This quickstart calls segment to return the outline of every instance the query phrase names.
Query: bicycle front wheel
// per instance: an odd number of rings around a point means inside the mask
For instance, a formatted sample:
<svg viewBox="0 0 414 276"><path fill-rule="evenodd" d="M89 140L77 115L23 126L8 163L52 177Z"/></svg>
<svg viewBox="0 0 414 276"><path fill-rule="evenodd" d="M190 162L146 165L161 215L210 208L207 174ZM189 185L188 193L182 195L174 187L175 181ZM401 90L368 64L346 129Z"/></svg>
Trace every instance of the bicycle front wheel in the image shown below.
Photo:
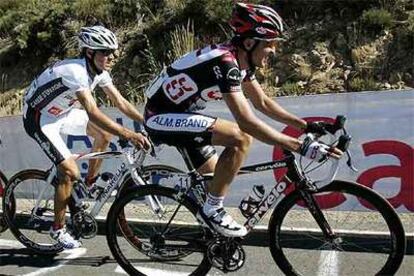
<svg viewBox="0 0 414 276"><path fill-rule="evenodd" d="M185 275L204 275L210 270L211 266L206 254L207 247L206 230L198 223L196 218L197 206L188 198L184 196L181 205L177 200L179 191L170 188L152 185L147 185L136 188L114 202L108 214L106 231L108 245L114 257L124 270L131 275L158 275L162 273ZM124 234L125 223L128 224L128 237ZM150 197L154 203L148 204Z"/></svg>
<svg viewBox="0 0 414 276"><path fill-rule="evenodd" d="M308 209L303 207L304 203L299 192L295 191L284 198L274 211L269 223L270 247L273 258L281 270L288 275L393 275L398 269L405 254L405 236L402 224L398 216L392 207L382 196L370 189L359 184L343 181L334 181L312 195L322 211L323 215L334 233L334 239L327 238L323 235L320 228ZM341 208L333 207L341 203Z"/></svg>
<svg viewBox="0 0 414 276"><path fill-rule="evenodd" d="M6 188L3 205L4 213L11 232L23 245L39 254L55 254L63 250L62 246L50 237L49 230L53 223L54 219L54 199L55 189L51 184L47 183L47 172L36 170L26 170L18 173L11 178L9 184Z"/></svg>
<svg viewBox="0 0 414 276"><path fill-rule="evenodd" d="M7 182L7 179L4 174L0 171L0 206L4 206L3 205L2 203L4 190ZM8 229L7 223L4 217L4 213L2 208L0 215L0 234Z"/></svg>

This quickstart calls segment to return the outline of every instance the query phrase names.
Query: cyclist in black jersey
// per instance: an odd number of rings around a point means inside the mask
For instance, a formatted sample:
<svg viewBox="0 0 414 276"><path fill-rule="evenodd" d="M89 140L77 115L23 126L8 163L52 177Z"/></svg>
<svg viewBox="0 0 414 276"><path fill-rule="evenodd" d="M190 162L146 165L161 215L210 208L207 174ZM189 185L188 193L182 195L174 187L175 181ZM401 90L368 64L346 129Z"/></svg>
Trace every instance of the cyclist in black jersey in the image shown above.
<svg viewBox="0 0 414 276"><path fill-rule="evenodd" d="M223 200L234 177L245 159L252 141L252 137L271 145L278 145L312 159L320 160L328 155L339 159L343 152L335 148L331 149L324 145L312 140L302 141L283 134L275 130L255 116L243 92L247 94L256 109L273 119L300 129L319 129L319 124L310 124L290 113L266 95L254 75L255 68L264 66L269 55L274 54L283 33L283 23L281 18L272 8L261 5L238 3L234 8L230 24L235 34L230 43L209 46L186 54L161 72L152 82L146 92L148 98L144 115L144 125L149 135L155 143L165 143L177 147L182 155L186 155L194 167L201 173L214 172L214 178L208 188L206 204L199 210L198 219L225 236L236 237L244 236L248 231L232 219L223 208ZM237 123L197 113L205 107L207 102L221 99L225 101ZM213 145L225 146L224 150L218 158Z"/></svg>

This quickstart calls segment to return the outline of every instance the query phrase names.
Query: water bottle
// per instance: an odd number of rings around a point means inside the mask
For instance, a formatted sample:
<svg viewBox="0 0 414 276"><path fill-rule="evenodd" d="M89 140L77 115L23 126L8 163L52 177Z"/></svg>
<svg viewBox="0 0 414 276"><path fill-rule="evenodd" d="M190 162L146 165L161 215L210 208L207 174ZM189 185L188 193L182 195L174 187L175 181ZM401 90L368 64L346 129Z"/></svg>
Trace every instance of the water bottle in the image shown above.
<svg viewBox="0 0 414 276"><path fill-rule="evenodd" d="M89 189L89 193L91 198L97 199L99 196L104 190L113 176L113 174L109 172L104 172L97 177L95 181Z"/></svg>
<svg viewBox="0 0 414 276"><path fill-rule="evenodd" d="M257 209L259 205L262 201L265 193L265 189L263 185L254 185L252 190L249 195L243 198L239 206L239 208L243 216L247 218L253 214Z"/></svg>
<svg viewBox="0 0 414 276"><path fill-rule="evenodd" d="M95 185L100 188L105 189L105 188L108 184L110 180L113 176L113 174L109 172L105 172L101 174L100 174L96 181L94 185Z"/></svg>

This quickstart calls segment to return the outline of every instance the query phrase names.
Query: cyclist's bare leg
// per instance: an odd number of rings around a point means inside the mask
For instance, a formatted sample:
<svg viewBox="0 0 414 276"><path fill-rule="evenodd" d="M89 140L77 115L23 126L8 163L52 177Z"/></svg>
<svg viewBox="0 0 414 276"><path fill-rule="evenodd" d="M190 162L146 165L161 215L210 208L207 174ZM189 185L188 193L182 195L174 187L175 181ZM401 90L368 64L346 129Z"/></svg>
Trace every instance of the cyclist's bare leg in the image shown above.
<svg viewBox="0 0 414 276"><path fill-rule="evenodd" d="M93 123L89 121L87 128L87 134L94 138L92 150L94 152L101 152L106 150L112 138L112 134L109 133L100 128ZM88 172L86 178L86 184L90 186L89 180L90 180L97 176L103 161L102 159L90 159L89 161Z"/></svg>
<svg viewBox="0 0 414 276"><path fill-rule="evenodd" d="M214 176L212 182L207 189L207 198L201 210L197 215L199 219L223 235L230 237L241 237L247 234L247 229L233 220L229 214L223 208L223 202L225 197L228 192L230 185L245 159L252 141L252 137L240 130L237 124L222 119L218 119L212 128L212 144L226 147L218 159L215 168Z"/></svg>
<svg viewBox="0 0 414 276"><path fill-rule="evenodd" d="M209 158L204 164L197 169L197 170L200 174L213 173L215 169L218 160L218 156L219 155L215 154Z"/></svg>
<svg viewBox="0 0 414 276"><path fill-rule="evenodd" d="M244 161L246 157L252 141L252 137L240 130L237 124L221 119L217 119L212 131L213 132L212 141L212 145L220 145L225 147L225 149L221 154L217 162L213 179L211 185L209 185L209 191L213 196L224 197L227 193L231 183Z"/></svg>
<svg viewBox="0 0 414 276"><path fill-rule="evenodd" d="M197 169L198 173L202 174L213 173L214 173L218 160L218 156L219 155L215 154L209 158L204 164ZM210 186L211 181L208 181L206 184L206 188L208 191L208 187Z"/></svg>
<svg viewBox="0 0 414 276"><path fill-rule="evenodd" d="M80 173L77 165L74 159L70 158L65 160L58 165L58 175L59 183L56 188L55 195L55 202L54 209L55 215L54 226L58 228L65 225L65 217L66 209L71 193L73 182L80 178Z"/></svg>

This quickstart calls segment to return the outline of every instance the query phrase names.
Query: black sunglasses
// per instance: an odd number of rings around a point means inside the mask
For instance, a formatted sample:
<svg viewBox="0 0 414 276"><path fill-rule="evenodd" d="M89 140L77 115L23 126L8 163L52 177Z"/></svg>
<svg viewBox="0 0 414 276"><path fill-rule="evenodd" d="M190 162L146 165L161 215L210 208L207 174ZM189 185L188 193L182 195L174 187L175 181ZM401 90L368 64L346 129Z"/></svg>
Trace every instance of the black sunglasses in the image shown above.
<svg viewBox="0 0 414 276"><path fill-rule="evenodd" d="M106 57L111 56L109 55L113 55L116 59L117 56L116 51L111 49L106 49L108 50L97 50L97 52L99 52L105 56Z"/></svg>

